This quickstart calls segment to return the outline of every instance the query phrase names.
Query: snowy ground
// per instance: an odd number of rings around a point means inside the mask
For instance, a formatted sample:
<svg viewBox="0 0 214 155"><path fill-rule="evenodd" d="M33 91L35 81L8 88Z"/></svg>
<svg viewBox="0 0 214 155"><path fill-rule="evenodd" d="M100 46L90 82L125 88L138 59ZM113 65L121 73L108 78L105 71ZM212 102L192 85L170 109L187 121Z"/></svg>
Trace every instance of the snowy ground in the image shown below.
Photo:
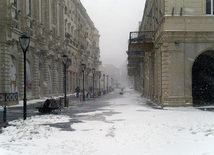
<svg viewBox="0 0 214 155"><path fill-rule="evenodd" d="M12 126L5 128L0 135L0 155L56 155L60 154L65 155L213 155L214 153L214 113L212 112L198 110L192 107L186 108L174 108L156 109L146 106L146 100L140 97L140 95L132 90L125 90L125 93L119 97L111 98L112 99L105 97L105 99L110 105L93 112L87 113L78 113L73 118L63 115L42 115L29 118L25 121L19 120L9 122ZM76 131L62 131L58 128L55 128L44 124L51 124L65 122L71 122L72 119L79 120L83 122L71 124L71 128Z"/></svg>

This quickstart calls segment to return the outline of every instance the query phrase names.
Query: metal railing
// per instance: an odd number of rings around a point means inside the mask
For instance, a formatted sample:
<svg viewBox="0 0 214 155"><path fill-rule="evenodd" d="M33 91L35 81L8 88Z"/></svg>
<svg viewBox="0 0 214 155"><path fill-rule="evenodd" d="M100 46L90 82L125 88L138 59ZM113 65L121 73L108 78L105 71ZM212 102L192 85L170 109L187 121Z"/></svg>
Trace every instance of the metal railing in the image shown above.
<svg viewBox="0 0 214 155"><path fill-rule="evenodd" d="M134 32L130 32L129 43L145 43L154 42L154 31L138 31Z"/></svg>
<svg viewBox="0 0 214 155"><path fill-rule="evenodd" d="M18 101L18 93L0 93L0 102L4 102L13 101Z"/></svg>
<svg viewBox="0 0 214 155"><path fill-rule="evenodd" d="M4 122L3 126L6 126L7 122L6 124L7 120L7 113L6 102L17 101L18 101L18 93L0 93L0 105L2 101L3 102L4 102L2 106L3 106L4 110L3 112L3 116L2 116L3 118L3 124ZM2 123L1 121L0 119L0 123Z"/></svg>

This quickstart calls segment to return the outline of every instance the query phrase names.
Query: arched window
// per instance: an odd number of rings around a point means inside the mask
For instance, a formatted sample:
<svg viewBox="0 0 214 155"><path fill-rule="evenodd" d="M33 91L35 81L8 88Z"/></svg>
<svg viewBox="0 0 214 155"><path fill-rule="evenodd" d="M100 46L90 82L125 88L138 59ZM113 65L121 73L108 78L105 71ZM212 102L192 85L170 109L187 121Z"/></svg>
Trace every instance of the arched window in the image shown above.
<svg viewBox="0 0 214 155"><path fill-rule="evenodd" d="M214 0L206 0L206 14L209 15L214 15Z"/></svg>

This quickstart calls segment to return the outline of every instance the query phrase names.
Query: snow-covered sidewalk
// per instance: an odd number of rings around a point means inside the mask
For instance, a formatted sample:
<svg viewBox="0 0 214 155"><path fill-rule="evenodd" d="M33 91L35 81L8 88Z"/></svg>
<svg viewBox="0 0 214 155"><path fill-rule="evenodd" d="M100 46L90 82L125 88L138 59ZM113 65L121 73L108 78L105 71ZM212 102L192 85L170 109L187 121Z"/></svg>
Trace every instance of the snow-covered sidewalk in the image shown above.
<svg viewBox="0 0 214 155"><path fill-rule="evenodd" d="M192 107L186 108L174 108L156 109L146 106L146 100L140 97L140 94L128 89L121 95L117 92L112 93L118 93L118 95L106 94L112 97L105 97L105 102L109 102L109 105L93 112L76 114L73 118L63 115L42 115L29 118L25 121L19 120L8 122L13 125L5 128L0 135L0 155L38 155L42 154L49 155L56 155L60 154L65 155L149 155L214 155L214 118L214 113L212 112L198 110ZM74 122L80 122L78 123L71 124L71 128L75 131L62 131L58 128L52 127L46 124L64 123L63 122L69 123L73 120L79 120ZM112 96L118 96L113 99Z"/></svg>

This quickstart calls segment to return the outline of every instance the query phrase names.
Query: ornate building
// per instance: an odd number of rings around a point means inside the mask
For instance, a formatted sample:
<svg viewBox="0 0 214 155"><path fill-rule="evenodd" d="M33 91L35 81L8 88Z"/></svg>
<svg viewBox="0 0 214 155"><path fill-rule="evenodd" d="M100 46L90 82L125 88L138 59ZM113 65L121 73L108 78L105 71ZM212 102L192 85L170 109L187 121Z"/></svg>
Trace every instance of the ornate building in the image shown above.
<svg viewBox="0 0 214 155"><path fill-rule="evenodd" d="M130 35L128 55L129 64L128 65L128 72L135 80L135 88L145 96L162 106L191 106L197 104L212 104L214 96L214 86L213 82L214 76L213 72L214 70L213 64L214 56L214 30L213 26L214 20L213 14L214 16L213 0L187 0L183 1L177 0L147 0L146 3L143 18L139 28L139 32L131 32Z"/></svg>
<svg viewBox="0 0 214 155"><path fill-rule="evenodd" d="M79 0L9 0L5 0L0 2L0 78L0 93L18 93L19 100L22 100L24 91L23 82L24 84L23 57L23 53L20 46L19 37L23 34L30 36L30 46L27 55L27 99L34 99L44 97L58 96L63 94L63 72L62 55L66 54L73 62L67 70L66 79L67 77L67 93L74 93L75 87L81 85L80 75L82 74L80 65L85 62L88 72L90 68L94 68L98 71L100 62L99 39L99 33ZM91 73L87 72L87 79L90 81ZM86 88L88 88L90 83L91 82L86 83Z"/></svg>

